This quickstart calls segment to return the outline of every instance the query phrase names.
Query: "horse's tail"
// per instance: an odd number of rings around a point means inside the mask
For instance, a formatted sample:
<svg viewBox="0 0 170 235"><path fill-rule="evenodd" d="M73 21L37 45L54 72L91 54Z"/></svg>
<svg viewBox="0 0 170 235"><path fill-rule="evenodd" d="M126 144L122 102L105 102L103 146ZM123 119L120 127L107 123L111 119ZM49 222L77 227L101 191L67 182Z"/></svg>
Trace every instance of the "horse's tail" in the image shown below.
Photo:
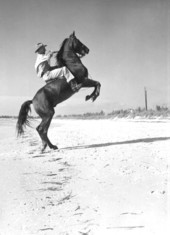
<svg viewBox="0 0 170 235"><path fill-rule="evenodd" d="M24 129L26 126L30 126L28 118L28 113L32 111L31 110L30 105L32 104L32 100L30 100L25 102L24 102L21 107L19 114L17 123L16 127L17 131L17 136L19 136L23 134L24 134Z"/></svg>

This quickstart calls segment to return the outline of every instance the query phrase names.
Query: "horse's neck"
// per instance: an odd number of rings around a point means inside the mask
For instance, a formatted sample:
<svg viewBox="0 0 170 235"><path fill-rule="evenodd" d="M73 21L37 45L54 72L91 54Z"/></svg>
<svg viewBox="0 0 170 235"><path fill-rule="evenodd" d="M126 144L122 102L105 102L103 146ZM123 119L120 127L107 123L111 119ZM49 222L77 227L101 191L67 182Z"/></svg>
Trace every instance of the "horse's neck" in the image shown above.
<svg viewBox="0 0 170 235"><path fill-rule="evenodd" d="M63 63L76 78L86 77L87 75L87 70L83 64L82 64L81 60L73 50L73 49L68 46L70 45L66 43L64 47L64 49L62 55L62 59Z"/></svg>
<svg viewBox="0 0 170 235"><path fill-rule="evenodd" d="M71 45L70 44L69 40L65 42L61 55L61 60L60 60L62 64L68 67L68 69L72 70L72 68L76 66L77 67L82 66L82 63L80 59L77 55L73 50Z"/></svg>
<svg viewBox="0 0 170 235"><path fill-rule="evenodd" d="M73 49L67 46L64 48L62 59L63 57L64 62L72 62L77 63L75 62L80 62L80 60L76 53L72 50Z"/></svg>

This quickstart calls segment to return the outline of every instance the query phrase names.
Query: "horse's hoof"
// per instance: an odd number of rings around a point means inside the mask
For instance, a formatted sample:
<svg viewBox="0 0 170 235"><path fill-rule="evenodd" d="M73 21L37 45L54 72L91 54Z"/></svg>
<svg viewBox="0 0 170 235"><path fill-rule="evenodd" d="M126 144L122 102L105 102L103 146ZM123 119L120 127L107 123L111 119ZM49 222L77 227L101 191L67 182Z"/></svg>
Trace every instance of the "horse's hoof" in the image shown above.
<svg viewBox="0 0 170 235"><path fill-rule="evenodd" d="M44 144L41 150L41 153L43 153L47 146L47 144Z"/></svg>
<svg viewBox="0 0 170 235"><path fill-rule="evenodd" d="M93 97L92 100L93 103L95 101L97 97Z"/></svg>
<svg viewBox="0 0 170 235"><path fill-rule="evenodd" d="M55 145L53 145L49 147L52 148L50 149L56 150L59 148Z"/></svg>
<svg viewBox="0 0 170 235"><path fill-rule="evenodd" d="M85 99L85 101L87 101L91 98L90 95L87 95Z"/></svg>
<svg viewBox="0 0 170 235"><path fill-rule="evenodd" d="M94 95L92 98L93 103L96 99L97 99L98 95Z"/></svg>
<svg viewBox="0 0 170 235"><path fill-rule="evenodd" d="M97 93L93 95L92 99L93 103L97 98L99 95L99 93Z"/></svg>

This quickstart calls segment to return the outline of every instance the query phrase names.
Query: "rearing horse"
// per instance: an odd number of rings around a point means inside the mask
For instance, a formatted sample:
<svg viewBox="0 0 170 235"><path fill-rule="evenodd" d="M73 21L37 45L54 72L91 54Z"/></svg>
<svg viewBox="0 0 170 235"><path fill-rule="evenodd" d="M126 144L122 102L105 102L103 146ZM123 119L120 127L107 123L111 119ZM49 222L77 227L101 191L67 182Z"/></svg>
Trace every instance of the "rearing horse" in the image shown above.
<svg viewBox="0 0 170 235"><path fill-rule="evenodd" d="M39 90L35 95L32 100L29 100L23 103L20 110L17 123L17 128L18 136L24 133L24 127L29 126L28 114L31 109L29 105L33 104L35 110L42 120L40 124L36 129L37 130L42 141L42 150L43 152L48 145L52 149L58 149L58 147L52 144L47 136L49 127L54 114L55 113L54 108L56 105L64 101L72 96L75 92L71 89L69 83L64 79L55 79L55 80L47 84ZM74 76L77 83L82 87L94 87L94 91L90 95L86 96L86 100L92 99L93 101L99 96L100 92L100 83L88 78L88 71L86 67L82 63L80 57L84 56L89 53L89 49L78 39L76 37L74 32L70 36L70 37L65 39L62 44L60 49L57 55L57 59L60 66L66 66L71 71Z"/></svg>

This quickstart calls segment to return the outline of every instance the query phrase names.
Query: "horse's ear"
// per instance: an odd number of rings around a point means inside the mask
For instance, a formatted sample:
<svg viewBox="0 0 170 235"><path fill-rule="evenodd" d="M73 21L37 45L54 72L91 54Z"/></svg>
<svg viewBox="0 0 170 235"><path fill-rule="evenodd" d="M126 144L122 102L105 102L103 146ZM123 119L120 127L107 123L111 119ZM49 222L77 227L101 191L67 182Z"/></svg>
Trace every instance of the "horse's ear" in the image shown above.
<svg viewBox="0 0 170 235"><path fill-rule="evenodd" d="M74 38L75 36L75 31L73 31L73 33L69 36L72 37Z"/></svg>

